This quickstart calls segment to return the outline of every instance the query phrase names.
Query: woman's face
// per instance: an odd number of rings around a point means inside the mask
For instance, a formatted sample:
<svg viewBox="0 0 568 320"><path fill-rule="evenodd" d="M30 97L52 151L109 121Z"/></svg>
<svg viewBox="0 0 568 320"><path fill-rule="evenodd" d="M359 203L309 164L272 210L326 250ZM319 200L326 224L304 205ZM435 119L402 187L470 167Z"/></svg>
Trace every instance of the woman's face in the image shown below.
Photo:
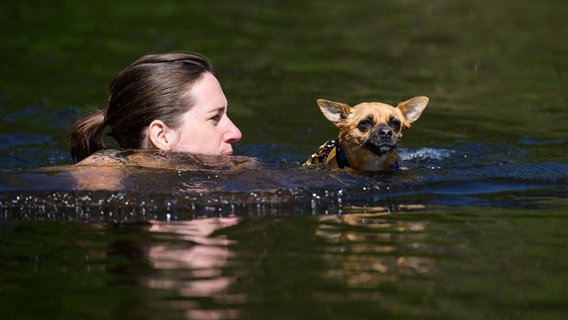
<svg viewBox="0 0 568 320"><path fill-rule="evenodd" d="M206 72L191 86L190 93L195 104L186 112L182 115L182 123L178 128L174 129L176 131L178 138L174 143L172 147L172 151L186 152L211 155L231 155L233 151L231 144L240 140L242 136L240 131L229 118L227 114L227 109L228 103L226 98L218 81L213 74Z"/></svg>

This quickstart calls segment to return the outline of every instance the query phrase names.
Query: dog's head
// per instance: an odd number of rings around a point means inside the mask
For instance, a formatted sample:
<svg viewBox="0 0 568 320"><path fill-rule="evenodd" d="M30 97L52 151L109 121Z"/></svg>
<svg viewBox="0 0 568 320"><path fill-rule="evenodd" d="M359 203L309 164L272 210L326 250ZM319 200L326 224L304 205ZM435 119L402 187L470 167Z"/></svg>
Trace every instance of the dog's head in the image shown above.
<svg viewBox="0 0 568 320"><path fill-rule="evenodd" d="M339 140L350 161L369 163L375 161L377 157L384 159L395 149L402 135L404 129L409 128L413 122L419 118L430 99L424 96L419 96L400 103L396 107L378 102L365 102L352 107L346 104L322 99L317 100L318 105L325 117L333 123L339 130Z"/></svg>

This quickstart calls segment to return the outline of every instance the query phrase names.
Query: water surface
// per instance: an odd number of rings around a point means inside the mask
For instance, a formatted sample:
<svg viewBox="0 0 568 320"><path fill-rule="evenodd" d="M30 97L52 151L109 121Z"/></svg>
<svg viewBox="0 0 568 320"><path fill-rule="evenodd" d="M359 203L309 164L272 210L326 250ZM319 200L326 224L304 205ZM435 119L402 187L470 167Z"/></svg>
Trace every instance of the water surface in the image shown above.
<svg viewBox="0 0 568 320"><path fill-rule="evenodd" d="M362 319L374 318L469 319L489 318L562 319L566 313L568 252L567 219L568 192L567 65L568 46L564 40L566 3L559 1L348 1L159 2L105 1L78 3L62 0L44 2L27 0L0 4L3 43L0 88L0 319L70 318L99 319ZM139 167L78 170L72 165L64 139L69 126L82 112L105 105L107 84L124 66L145 53L197 50L211 58L229 101L229 113L244 135L235 148L239 156L259 159L255 164L234 169L196 168L186 170ZM421 94L431 98L424 114L405 134L399 151L409 170L383 173L338 172L299 166L322 143L338 134L317 109L315 99L324 98L355 104L362 101L380 101L393 104Z"/></svg>

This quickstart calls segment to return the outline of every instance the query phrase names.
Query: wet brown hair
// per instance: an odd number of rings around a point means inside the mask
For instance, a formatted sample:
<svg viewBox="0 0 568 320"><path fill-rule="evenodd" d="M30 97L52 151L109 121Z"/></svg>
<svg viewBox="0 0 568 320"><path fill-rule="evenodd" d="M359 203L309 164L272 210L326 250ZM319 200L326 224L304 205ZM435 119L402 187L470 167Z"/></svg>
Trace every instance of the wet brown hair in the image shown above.
<svg viewBox="0 0 568 320"><path fill-rule="evenodd" d="M137 60L121 72L110 84L107 110L98 110L88 113L77 120L71 129L68 138L71 153L74 163L78 162L95 152L108 148L103 141L107 126L110 128L110 134L118 143L121 148L141 148L144 140L145 129L154 120L160 119L167 125L173 128L179 127L181 116L193 106L192 96L187 93L195 81L201 77L205 72L212 72L212 66L206 58L196 54L176 53L145 55Z"/></svg>

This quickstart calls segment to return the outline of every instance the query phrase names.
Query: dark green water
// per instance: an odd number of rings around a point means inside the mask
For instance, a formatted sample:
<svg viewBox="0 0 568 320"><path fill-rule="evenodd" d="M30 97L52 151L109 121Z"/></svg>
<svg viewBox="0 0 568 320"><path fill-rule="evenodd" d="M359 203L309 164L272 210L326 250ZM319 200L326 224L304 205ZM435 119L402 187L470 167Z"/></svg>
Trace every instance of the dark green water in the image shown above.
<svg viewBox="0 0 568 320"><path fill-rule="evenodd" d="M0 69L0 319L392 319L563 319L568 311L568 163L567 22L568 5L563 1L394 1L97 1L22 1L0 3L2 51ZM130 169L119 172L86 172L114 188L87 190L71 164L64 138L71 122L87 109L105 106L107 85L122 68L143 54L170 51L199 51L211 59L228 98L230 116L243 132L243 139L235 148L238 154L260 159L260 165L236 170L174 170ZM411 170L376 174L361 174L299 168L299 163L336 132L317 110L315 99L324 98L355 104L361 101L381 101L393 104L419 94L431 97L424 115L405 134L400 153Z"/></svg>

